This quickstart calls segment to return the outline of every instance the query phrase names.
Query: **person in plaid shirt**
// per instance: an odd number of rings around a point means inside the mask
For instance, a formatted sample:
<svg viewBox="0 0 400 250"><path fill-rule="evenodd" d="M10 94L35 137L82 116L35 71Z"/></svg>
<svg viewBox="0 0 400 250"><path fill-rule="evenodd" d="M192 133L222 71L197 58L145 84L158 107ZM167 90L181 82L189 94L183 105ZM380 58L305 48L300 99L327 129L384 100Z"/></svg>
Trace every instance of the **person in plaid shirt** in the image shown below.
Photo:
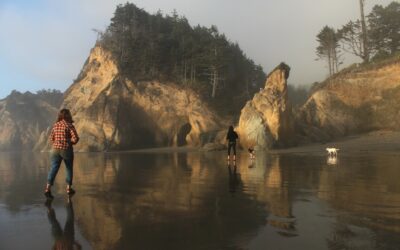
<svg viewBox="0 0 400 250"><path fill-rule="evenodd" d="M72 189L73 169L73 163L74 157L73 146L79 141L79 137L74 126L71 114L68 109L62 109L59 113L56 124L54 124L50 135L50 139L52 144L52 148L50 156L51 167L48 174L47 183L45 190L45 196L52 199L53 197L51 193L51 187L53 184L62 161L64 161L66 169L67 194L71 195L75 193L75 189Z"/></svg>

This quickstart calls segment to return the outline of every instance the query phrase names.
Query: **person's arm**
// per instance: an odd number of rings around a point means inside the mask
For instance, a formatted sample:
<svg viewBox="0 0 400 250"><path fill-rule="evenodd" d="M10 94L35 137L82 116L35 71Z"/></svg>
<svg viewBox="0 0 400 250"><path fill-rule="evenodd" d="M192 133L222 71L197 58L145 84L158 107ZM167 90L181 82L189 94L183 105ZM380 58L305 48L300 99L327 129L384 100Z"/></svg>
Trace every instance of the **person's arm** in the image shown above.
<svg viewBox="0 0 400 250"><path fill-rule="evenodd" d="M51 143L54 143L55 139L55 136L54 127L53 125L50 135L49 139L50 138Z"/></svg>
<svg viewBox="0 0 400 250"><path fill-rule="evenodd" d="M71 142L73 145L78 143L79 139L79 137L74 126L72 125L71 124L70 129Z"/></svg>

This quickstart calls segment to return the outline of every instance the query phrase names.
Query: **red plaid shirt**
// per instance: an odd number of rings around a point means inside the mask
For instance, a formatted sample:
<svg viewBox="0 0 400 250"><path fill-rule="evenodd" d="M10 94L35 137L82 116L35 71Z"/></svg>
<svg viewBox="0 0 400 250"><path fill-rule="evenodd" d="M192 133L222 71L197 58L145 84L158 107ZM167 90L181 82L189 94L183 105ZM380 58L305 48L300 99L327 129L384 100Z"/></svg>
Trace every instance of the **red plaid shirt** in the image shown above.
<svg viewBox="0 0 400 250"><path fill-rule="evenodd" d="M53 145L53 148L56 149L66 150L73 147L71 146L79 141L79 138L75 128L72 123L67 122L64 120L60 120L62 121L57 122L54 124L51 132L50 139Z"/></svg>

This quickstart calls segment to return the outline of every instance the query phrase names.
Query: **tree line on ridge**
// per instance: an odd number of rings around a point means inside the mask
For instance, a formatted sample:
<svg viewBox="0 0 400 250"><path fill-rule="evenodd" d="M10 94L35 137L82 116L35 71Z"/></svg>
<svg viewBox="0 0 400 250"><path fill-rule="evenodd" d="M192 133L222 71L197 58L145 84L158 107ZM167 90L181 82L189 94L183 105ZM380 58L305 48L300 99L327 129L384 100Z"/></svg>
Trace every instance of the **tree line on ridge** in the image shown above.
<svg viewBox="0 0 400 250"><path fill-rule="evenodd" d="M230 41L213 26L209 28L198 25L192 27L186 18L178 15L175 10L171 15L165 15L159 11L155 14L150 14L131 3L118 5L110 24L104 32L100 32L98 43L112 53L117 62L121 72L135 82L154 80L159 80L165 83L171 82L193 89L198 93L215 108L223 114L235 114L244 104L265 82L265 74L261 66L256 64L243 53L238 44Z"/></svg>
<svg viewBox="0 0 400 250"><path fill-rule="evenodd" d="M365 0L359 0L361 17L354 21L352 20L338 29L325 25L317 35L318 46L316 49L316 54L318 58L327 62L329 71L329 75L335 74L339 71L339 67L343 62L343 57L344 53L349 53L358 57L365 63L377 61L388 58L398 53L400 49L400 3L393 1L385 7L381 5L375 5L372 9L371 13L365 17L364 10Z"/></svg>

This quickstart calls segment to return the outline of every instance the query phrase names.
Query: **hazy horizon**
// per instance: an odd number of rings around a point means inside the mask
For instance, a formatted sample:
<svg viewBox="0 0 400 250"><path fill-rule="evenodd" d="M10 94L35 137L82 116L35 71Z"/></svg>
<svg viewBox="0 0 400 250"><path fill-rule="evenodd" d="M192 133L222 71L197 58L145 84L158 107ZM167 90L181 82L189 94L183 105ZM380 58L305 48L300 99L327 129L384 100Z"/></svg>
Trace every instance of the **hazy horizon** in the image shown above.
<svg viewBox="0 0 400 250"><path fill-rule="evenodd" d="M190 0L186 1L173 0L169 1L156 0L152 1L136 0L131 2L150 13L154 13L160 10L165 14L169 14L175 9L179 15L184 15L192 26L199 25L209 27L214 24L231 42L237 42L246 55L256 63L261 65L266 73L284 60L292 69L289 83L296 85L321 81L327 76L328 72L323 61L315 61L316 35L326 24L337 29L349 21L359 19L359 0L320 1L308 0L264 1L254 0L248 2L223 0L217 2L209 0L199 1ZM95 45L96 35L91 29L104 30L108 25L117 4L126 2L126 0L102 0L62 1L40 0L34 2L26 0L3 0L0 5L0 99L6 97L13 89L23 92L28 91L35 92L41 89L57 89L63 91L68 88L79 73L91 49ZM387 5L392 0L366 0L366 14L375 4ZM355 62L355 58L345 53L345 65Z"/></svg>

